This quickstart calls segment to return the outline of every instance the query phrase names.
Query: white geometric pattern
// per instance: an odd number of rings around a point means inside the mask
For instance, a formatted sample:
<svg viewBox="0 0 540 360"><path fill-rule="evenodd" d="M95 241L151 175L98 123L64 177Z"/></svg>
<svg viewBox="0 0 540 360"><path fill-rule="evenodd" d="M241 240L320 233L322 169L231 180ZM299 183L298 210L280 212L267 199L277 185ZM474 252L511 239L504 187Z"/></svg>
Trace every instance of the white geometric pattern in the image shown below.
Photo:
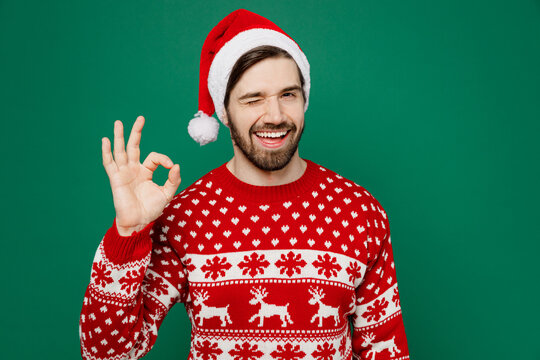
<svg viewBox="0 0 540 360"><path fill-rule="evenodd" d="M183 263L188 257L195 268L189 274L189 283L206 282L210 281L205 271L202 270L204 265L216 258L223 259L231 265L230 269L224 271L215 281L230 280L265 279L280 278L299 279L307 277L317 279L334 281L350 286L354 286L354 282L351 282L347 269L350 263L357 265L360 269L359 278L363 277L366 269L366 265L355 259L345 255L325 251L301 249L297 251L288 249L286 250L266 250L244 251L206 255L200 254L190 254L185 258L182 259ZM262 269L262 273L258 273L255 277L243 272L243 268L238 265L244 262L246 257L250 257L254 253L268 261L270 265ZM296 268L290 272L290 276L283 274L285 267L280 265L279 261L288 256L291 252L305 262L304 266ZM320 267L316 267L313 263L319 261L325 254L329 254L331 259L336 259L336 263L339 264L340 269L333 271L319 271Z"/></svg>
<svg viewBox="0 0 540 360"><path fill-rule="evenodd" d="M363 187L309 161L306 172L293 192L282 192L264 186L255 193L246 192L224 165L204 176L173 199L148 233L121 240L138 242L114 248L116 232L108 231L96 253L79 323L83 358L116 360L142 357L154 345L161 322L174 303L184 302L192 324L191 359L231 359L322 360L358 358L359 355L384 359L393 354L404 359L408 358L405 335L401 316L387 215L378 202ZM348 322L354 319L354 333L350 335ZM107 258L109 250L116 256Z"/></svg>
<svg viewBox="0 0 540 360"><path fill-rule="evenodd" d="M357 305L356 313L361 315L357 317L356 318L354 324L355 328L367 327L384 321L392 316L401 310L400 305L396 305L393 300L394 294L397 288L397 283L396 283L385 291L385 292L376 298L369 302L361 305ZM375 308L378 304L386 305L384 307L384 315L383 315L375 320L375 318L371 318L369 319L362 315L363 314L369 313L371 309Z"/></svg>

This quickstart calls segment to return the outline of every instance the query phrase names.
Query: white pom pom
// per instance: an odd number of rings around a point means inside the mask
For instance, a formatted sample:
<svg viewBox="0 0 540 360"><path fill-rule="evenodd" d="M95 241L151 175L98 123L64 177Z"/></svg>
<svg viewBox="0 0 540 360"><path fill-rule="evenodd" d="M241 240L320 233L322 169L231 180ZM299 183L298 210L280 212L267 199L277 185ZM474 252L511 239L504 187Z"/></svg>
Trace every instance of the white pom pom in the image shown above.
<svg viewBox="0 0 540 360"><path fill-rule="evenodd" d="M217 120L213 117L209 116L202 111L198 111L194 116L196 116L188 123L188 132L191 137L202 146L208 143L215 141L217 137L219 130L219 124Z"/></svg>

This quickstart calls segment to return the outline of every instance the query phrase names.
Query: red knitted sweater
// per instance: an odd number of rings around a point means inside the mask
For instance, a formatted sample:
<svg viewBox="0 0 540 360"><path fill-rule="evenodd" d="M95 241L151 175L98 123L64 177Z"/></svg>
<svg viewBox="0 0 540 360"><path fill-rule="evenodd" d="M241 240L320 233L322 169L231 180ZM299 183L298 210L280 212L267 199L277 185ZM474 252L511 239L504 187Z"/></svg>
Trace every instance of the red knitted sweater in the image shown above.
<svg viewBox="0 0 540 360"><path fill-rule="evenodd" d="M179 301L184 303L192 323L190 359L216 360L220 359L243 360L275 359L282 360L317 359L409 359L401 311L387 215L377 200L363 187L307 159L307 169L298 180L284 185L263 187L247 184L234 177L224 164L209 173L174 197L159 218L144 229L127 237L118 235L115 222L106 233L97 250L80 317L81 351L84 359L136 359L147 353L156 341L159 326L170 308Z"/></svg>

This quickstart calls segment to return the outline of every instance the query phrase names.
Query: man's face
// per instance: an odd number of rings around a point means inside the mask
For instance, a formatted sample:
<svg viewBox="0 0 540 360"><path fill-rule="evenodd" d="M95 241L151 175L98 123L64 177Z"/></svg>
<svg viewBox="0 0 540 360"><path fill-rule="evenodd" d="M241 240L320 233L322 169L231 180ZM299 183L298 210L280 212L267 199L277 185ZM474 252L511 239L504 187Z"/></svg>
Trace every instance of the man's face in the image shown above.
<svg viewBox="0 0 540 360"><path fill-rule="evenodd" d="M248 160L261 170L270 171L279 170L286 166L297 152L298 145L304 128L304 103L297 65L292 59L284 58L268 58L257 63L245 71L231 92L226 119L226 124L230 128L233 145L237 146Z"/></svg>

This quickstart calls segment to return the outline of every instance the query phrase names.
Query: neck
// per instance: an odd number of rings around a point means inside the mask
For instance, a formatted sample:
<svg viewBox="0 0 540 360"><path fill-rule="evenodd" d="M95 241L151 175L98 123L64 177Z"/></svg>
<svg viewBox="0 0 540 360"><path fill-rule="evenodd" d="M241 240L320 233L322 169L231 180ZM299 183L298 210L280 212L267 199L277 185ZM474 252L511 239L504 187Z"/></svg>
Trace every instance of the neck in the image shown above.
<svg viewBox="0 0 540 360"><path fill-rule="evenodd" d="M272 171L266 171L258 168L246 158L237 154L229 161L226 165L229 170L235 177L243 182L253 185L260 186L275 186L290 183L299 179L303 174L307 167L307 163L299 157L298 150L297 150L288 164L283 169Z"/></svg>

